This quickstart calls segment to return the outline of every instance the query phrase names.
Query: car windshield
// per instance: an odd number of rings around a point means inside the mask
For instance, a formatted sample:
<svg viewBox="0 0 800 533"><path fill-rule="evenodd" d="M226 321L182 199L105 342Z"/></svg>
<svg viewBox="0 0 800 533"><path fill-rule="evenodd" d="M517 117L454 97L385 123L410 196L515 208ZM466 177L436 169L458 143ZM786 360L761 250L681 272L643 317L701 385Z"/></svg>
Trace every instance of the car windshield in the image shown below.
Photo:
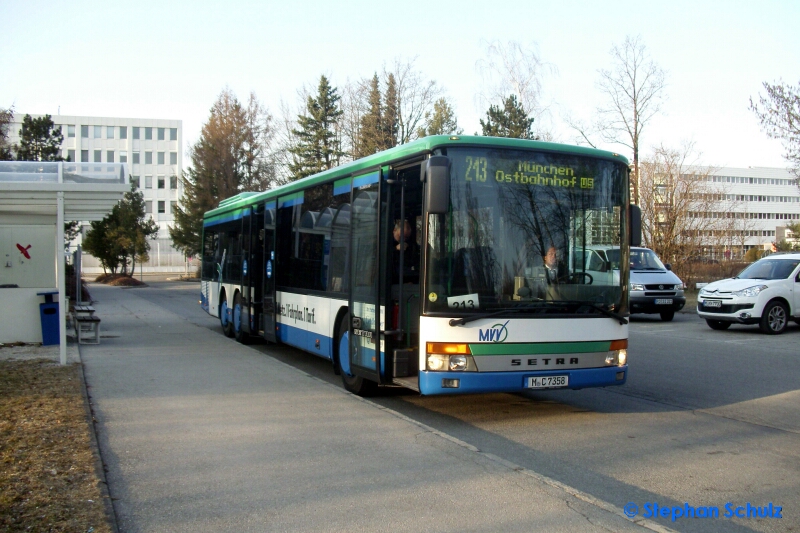
<svg viewBox="0 0 800 533"><path fill-rule="evenodd" d="M587 302L618 312L627 310L623 289L627 284L627 269L614 271L600 256L592 257L591 250L613 248L627 238L624 214L627 168L618 162L571 155L513 150L450 148L447 154L451 161L450 206L447 214L430 215L427 222L425 312L462 315L523 308L535 313L565 312L563 302ZM531 306L537 302L562 302L558 305ZM578 312L570 306L568 312Z"/></svg>
<svg viewBox="0 0 800 533"><path fill-rule="evenodd" d="M630 251L630 266L631 270L666 270L666 268L654 251L648 249L632 248Z"/></svg>
<svg viewBox="0 0 800 533"><path fill-rule="evenodd" d="M798 259L788 259L766 258L756 262L749 266L740 273L736 278L743 279L785 279L790 276L800 262Z"/></svg>

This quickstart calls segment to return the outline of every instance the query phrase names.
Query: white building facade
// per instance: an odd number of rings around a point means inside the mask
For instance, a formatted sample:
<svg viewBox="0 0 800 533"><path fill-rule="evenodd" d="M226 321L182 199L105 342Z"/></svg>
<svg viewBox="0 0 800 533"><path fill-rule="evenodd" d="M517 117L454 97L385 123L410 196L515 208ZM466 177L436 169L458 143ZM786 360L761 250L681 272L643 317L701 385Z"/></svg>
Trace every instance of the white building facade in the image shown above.
<svg viewBox="0 0 800 533"><path fill-rule="evenodd" d="M140 266L144 272L184 272L187 267L186 260L182 254L173 248L168 229L174 220L173 213L182 193L181 177L183 166L183 149L182 120L54 115L52 119L56 128L60 127L63 135L62 156L74 162L103 163L127 163L130 174L130 180L143 194L147 215L152 217L159 227L158 238L151 241L150 261ZM19 133L25 113L16 113L8 129L11 145L19 144ZM90 256L84 256L83 270L88 273L103 272L98 262ZM31 114L34 119L43 116Z"/></svg>
<svg viewBox="0 0 800 533"><path fill-rule="evenodd" d="M735 168L723 167L714 170L705 180L713 184L713 188L722 192L725 197L720 203L721 209L702 215L716 219L723 219L732 215L721 206L732 206L732 213L742 220L735 231L745 232L745 252L752 248L769 248L772 243L784 237L786 224L800 222L800 190L797 178L786 169L765 167ZM728 250L717 248L707 250L709 257L717 259L740 259L741 247Z"/></svg>

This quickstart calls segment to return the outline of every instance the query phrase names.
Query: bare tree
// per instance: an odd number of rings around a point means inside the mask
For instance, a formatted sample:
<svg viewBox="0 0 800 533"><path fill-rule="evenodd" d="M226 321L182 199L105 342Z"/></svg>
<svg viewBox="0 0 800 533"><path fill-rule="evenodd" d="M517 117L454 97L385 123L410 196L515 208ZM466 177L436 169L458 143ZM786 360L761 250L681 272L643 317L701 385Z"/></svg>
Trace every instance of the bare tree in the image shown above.
<svg viewBox="0 0 800 533"><path fill-rule="evenodd" d="M543 81L546 76L557 73L556 67L543 61L540 57L535 43L526 46L516 41L503 42L495 40L486 43L486 57L477 62L477 68L483 79L484 90L477 96L479 108L485 109L504 101L511 95L515 95L518 102L527 115L535 119L534 128L536 137L548 139L553 136L544 125L543 120L549 113L549 106L543 103Z"/></svg>
<svg viewBox="0 0 800 533"><path fill-rule="evenodd" d="M782 83L771 85L764 81L763 85L767 93L766 97L759 95L759 103L755 103L750 98L750 109L756 114L768 136L782 141L785 151L784 157L792 166L792 173L800 179L800 84L796 87Z"/></svg>
<svg viewBox="0 0 800 533"><path fill-rule="evenodd" d="M655 149L654 154L641 162L641 199L643 239L645 246L651 248L665 261L675 265L679 276L686 281L691 280L691 261L704 247L713 246L715 237L719 229L713 214L720 209L720 203L725 197L724 191L708 178L713 172L713 168L696 165L693 145L689 143L677 149L661 146Z"/></svg>
<svg viewBox="0 0 800 533"><path fill-rule="evenodd" d="M597 130L605 141L624 145L633 151L632 203L639 204L639 160L640 138L643 129L653 116L660 112L664 97L663 93L666 86L666 72L650 59L645 46L639 36L633 38L628 36L621 46L614 45L611 50L612 64L611 69L599 71L600 77L598 87L608 100L607 104L597 109Z"/></svg>
<svg viewBox="0 0 800 533"><path fill-rule="evenodd" d="M435 103L444 95L444 90L433 80L426 80L421 73L414 68L415 59L407 60L396 59L389 69L384 67L384 81L387 86L391 85L390 76L394 77L394 84L396 93L397 117L397 144L403 144L415 139L425 122L426 113L433 113Z"/></svg>
<svg viewBox="0 0 800 533"><path fill-rule="evenodd" d="M342 87L340 105L343 114L339 122L342 140L342 151L346 153L345 160L352 159L357 147L361 145L361 127L362 119L369 109L369 103L368 99L370 87L370 80L366 79L352 81L348 80L346 84Z"/></svg>

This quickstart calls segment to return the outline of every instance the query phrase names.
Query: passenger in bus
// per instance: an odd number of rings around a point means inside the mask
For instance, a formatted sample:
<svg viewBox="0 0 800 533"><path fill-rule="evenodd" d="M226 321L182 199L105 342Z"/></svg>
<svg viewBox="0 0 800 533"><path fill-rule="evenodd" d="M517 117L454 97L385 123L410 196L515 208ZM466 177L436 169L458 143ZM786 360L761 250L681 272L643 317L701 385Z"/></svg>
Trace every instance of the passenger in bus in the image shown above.
<svg viewBox="0 0 800 533"><path fill-rule="evenodd" d="M415 238L413 225L407 220L402 222L398 220L395 225L393 230L393 234L395 245L392 251L393 279L393 283L396 283L399 279L400 251L403 250L403 283L419 284L419 264L420 260L419 249Z"/></svg>
<svg viewBox="0 0 800 533"><path fill-rule="evenodd" d="M551 285L569 282L569 278L567 268L561 260L557 249L554 245L550 245L544 257L545 275L547 284Z"/></svg>

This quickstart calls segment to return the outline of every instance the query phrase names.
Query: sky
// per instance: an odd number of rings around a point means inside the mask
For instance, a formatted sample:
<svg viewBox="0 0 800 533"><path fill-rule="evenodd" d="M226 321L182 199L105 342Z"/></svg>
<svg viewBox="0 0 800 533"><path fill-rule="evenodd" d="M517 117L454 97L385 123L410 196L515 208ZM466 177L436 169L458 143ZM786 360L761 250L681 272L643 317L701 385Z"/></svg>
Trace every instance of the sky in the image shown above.
<svg viewBox="0 0 800 533"><path fill-rule="evenodd" d="M183 120L184 150L198 139L213 103L226 86L244 102L252 91L274 116L280 115L282 103L299 112L302 87L315 88L322 73L337 87L369 77L398 61L410 62L425 79L435 80L452 104L465 135L478 132L487 107L475 97L486 90L476 64L487 57L487 43L517 41L550 66L543 77L543 100L550 113L541 120L559 142L570 142L576 135L562 119L567 115L588 122L606 101L597 86L599 70L611 68L611 47L638 35L652 60L667 72L662 111L644 126L640 151L644 155L660 144L674 149L693 141L696 163L722 167L787 167L780 141L766 137L748 103L764 93L762 82L798 84L800 60L800 2L786 0L736 1L673 0L669 2L496 0L478 3L473 0L407 1L396 3L356 1L220 1L144 0L133 2L2 0L0 4L3 37L0 41L0 107L14 106L16 113L174 119ZM631 157L628 147L598 142L598 146Z"/></svg>

